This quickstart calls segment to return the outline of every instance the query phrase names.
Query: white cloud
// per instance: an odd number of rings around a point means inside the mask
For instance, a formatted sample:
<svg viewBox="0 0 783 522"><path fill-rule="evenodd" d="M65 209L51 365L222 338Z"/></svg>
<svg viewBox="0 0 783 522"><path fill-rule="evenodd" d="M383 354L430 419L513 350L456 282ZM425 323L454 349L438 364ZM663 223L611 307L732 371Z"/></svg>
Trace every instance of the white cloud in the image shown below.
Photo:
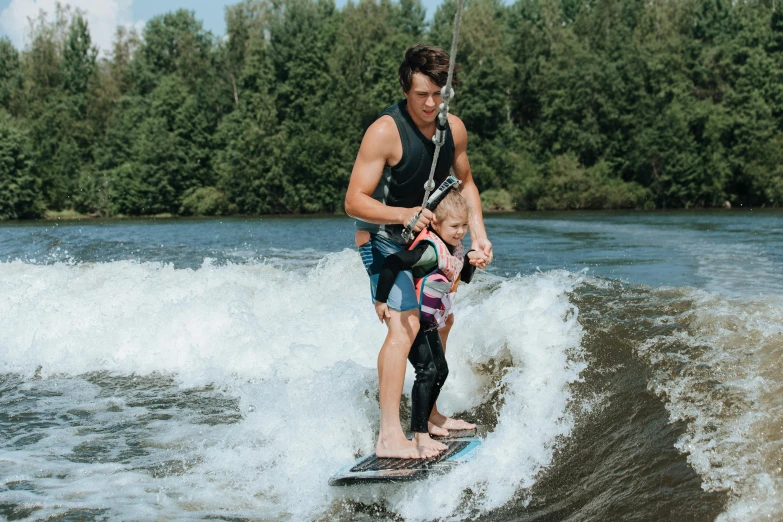
<svg viewBox="0 0 783 522"><path fill-rule="evenodd" d="M98 46L103 53L110 50L117 26L136 27L139 31L144 25L143 21L134 22L131 7L134 0L67 0L60 2L83 11L86 15L93 44ZM28 18L36 18L40 10L44 10L51 20L56 9L57 0L11 0L10 5L0 13L0 28L11 40L17 48L23 48L29 36L29 27Z"/></svg>

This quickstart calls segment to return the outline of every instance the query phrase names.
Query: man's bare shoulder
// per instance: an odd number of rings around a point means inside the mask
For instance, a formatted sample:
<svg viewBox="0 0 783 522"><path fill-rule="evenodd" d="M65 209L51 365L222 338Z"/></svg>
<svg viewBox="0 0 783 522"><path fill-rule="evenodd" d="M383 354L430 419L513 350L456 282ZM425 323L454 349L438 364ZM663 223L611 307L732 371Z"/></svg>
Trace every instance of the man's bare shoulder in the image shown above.
<svg viewBox="0 0 783 522"><path fill-rule="evenodd" d="M397 125L392 117L387 114L384 114L370 125L364 135L364 139L369 138L373 140L388 140L392 138L399 138L400 134L397 129Z"/></svg>
<svg viewBox="0 0 783 522"><path fill-rule="evenodd" d="M366 130L362 144L362 148L369 148L374 151L382 153L386 157L390 156L400 141L399 134L395 121L390 115L383 115L369 126Z"/></svg>
<svg viewBox="0 0 783 522"><path fill-rule="evenodd" d="M461 132L466 133L466 128L462 120L457 116L453 114L449 114L448 119L449 117L449 124L451 128L453 133Z"/></svg>
<svg viewBox="0 0 783 522"><path fill-rule="evenodd" d="M464 124L461 119L457 116L449 113L449 123L453 138L456 146L462 145L462 146L466 145L468 137L466 128Z"/></svg>

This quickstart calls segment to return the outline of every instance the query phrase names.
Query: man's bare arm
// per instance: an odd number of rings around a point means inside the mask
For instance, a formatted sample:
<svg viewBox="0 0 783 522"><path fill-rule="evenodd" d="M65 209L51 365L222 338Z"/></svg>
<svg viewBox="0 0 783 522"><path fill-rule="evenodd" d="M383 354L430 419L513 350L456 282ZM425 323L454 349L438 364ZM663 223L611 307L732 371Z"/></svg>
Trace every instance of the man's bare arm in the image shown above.
<svg viewBox="0 0 783 522"><path fill-rule="evenodd" d="M418 207L414 208L390 207L376 200L371 197L381 178L384 168L390 159L401 154L395 148L402 149L396 125L391 117L382 117L369 127L362 141L352 172L345 199L345 210L348 215L366 222L377 224L407 224L418 211ZM432 214L425 210L415 229L419 231L430 222Z"/></svg>
<svg viewBox="0 0 783 522"><path fill-rule="evenodd" d="M492 246L488 239L484 224L482 208L479 192L474 182L467 154L468 135L464 124L457 116L449 115L449 121L455 145L455 155L453 167L455 174L462 183L460 192L467 201L471 209L469 225L472 244L474 249L481 250L488 257L492 255Z"/></svg>

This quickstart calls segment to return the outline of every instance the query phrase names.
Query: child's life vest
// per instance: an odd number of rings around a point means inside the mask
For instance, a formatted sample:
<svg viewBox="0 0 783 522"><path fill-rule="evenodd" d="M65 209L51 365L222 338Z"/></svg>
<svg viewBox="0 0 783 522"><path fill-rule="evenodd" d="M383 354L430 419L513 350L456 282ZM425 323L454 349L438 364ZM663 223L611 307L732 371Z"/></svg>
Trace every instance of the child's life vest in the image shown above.
<svg viewBox="0 0 783 522"><path fill-rule="evenodd" d="M423 328L436 327L440 329L444 327L448 316L452 313L453 301L464 262L464 248L461 242L453 248L453 253L449 251L448 247L438 235L425 228L419 234L410 247L412 249L421 242L427 241L434 247L437 255L437 265L428 272L419 274L414 268L413 272L415 288L419 304L420 316L420 322Z"/></svg>

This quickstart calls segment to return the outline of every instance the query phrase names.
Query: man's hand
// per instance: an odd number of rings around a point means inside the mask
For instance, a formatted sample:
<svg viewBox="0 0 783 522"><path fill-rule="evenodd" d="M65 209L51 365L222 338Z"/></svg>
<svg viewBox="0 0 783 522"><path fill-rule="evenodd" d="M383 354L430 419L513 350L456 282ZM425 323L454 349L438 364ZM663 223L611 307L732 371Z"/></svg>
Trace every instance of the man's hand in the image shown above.
<svg viewBox="0 0 783 522"><path fill-rule="evenodd" d="M389 309L387 303L383 303L376 301L375 304L376 313L380 320L382 324L385 319L390 319L391 317Z"/></svg>
<svg viewBox="0 0 783 522"><path fill-rule="evenodd" d="M493 250L492 243L486 238L476 240L472 244L471 250L481 251L485 258L487 263L492 262L493 258Z"/></svg>
<svg viewBox="0 0 783 522"><path fill-rule="evenodd" d="M422 207L415 207L413 208L403 209L402 217L402 225L407 227L415 215L420 211L422 212L412 231L418 233L430 224L430 223L435 221L435 216L429 209L422 209Z"/></svg>

